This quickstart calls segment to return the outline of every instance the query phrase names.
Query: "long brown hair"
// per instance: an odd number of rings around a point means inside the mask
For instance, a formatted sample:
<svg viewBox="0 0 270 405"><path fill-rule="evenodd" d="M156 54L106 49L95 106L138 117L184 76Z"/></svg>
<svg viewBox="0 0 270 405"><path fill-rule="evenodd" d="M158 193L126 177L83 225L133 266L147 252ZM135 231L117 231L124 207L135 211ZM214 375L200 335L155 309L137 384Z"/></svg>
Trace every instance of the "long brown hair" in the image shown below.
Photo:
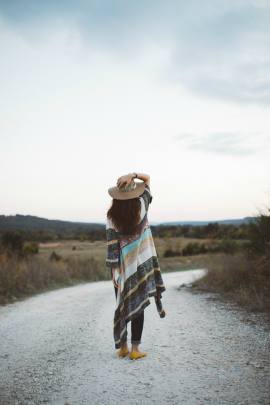
<svg viewBox="0 0 270 405"><path fill-rule="evenodd" d="M138 197L131 199L123 200L113 199L112 204L107 213L107 217L112 220L113 223L119 232L123 234L132 235L136 234L140 228L138 226L140 222L140 214L141 204Z"/></svg>

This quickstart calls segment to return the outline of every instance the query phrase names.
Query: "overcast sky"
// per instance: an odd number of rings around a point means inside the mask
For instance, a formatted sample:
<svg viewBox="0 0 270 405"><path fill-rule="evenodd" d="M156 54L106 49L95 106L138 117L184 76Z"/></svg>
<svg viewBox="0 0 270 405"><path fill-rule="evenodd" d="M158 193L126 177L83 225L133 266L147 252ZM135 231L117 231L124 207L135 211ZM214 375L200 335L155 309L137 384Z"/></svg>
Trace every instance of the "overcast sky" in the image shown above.
<svg viewBox="0 0 270 405"><path fill-rule="evenodd" d="M0 0L0 214L10 215L21 214L76 221L103 222L111 201L106 189L115 184L118 176L134 171L150 173L153 201L149 214L150 221L197 220L210 220L241 217L253 215L270 203L270 2L261 0L208 0L202 1L148 0L87 0L46 1L36 0Z"/></svg>

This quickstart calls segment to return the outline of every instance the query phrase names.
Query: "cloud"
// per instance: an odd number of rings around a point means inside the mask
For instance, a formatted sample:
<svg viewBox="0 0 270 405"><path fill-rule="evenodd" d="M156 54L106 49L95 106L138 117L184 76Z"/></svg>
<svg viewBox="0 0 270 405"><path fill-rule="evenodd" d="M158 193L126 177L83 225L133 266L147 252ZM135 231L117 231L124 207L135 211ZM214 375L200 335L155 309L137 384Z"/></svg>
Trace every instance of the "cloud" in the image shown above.
<svg viewBox="0 0 270 405"><path fill-rule="evenodd" d="M183 146L191 150L211 153L223 155L238 156L246 156L255 154L261 150L269 148L270 144L269 139L256 133L252 133L242 134L234 132L214 132L216 133L202 134L178 134L172 139L182 143Z"/></svg>
<svg viewBox="0 0 270 405"><path fill-rule="evenodd" d="M187 2L175 0L147 0L139 0L134 2L123 0L91 0L41 1L31 0L24 2L18 0L0 1L0 15L11 25L29 38L44 30L52 30L52 24L64 23L71 28L77 28L84 40L103 48L107 52L115 52L123 55L137 52L143 48L154 43L169 50L166 54L169 63L165 63L165 71L160 72L161 77L180 87L184 86L192 92L201 96L240 103L254 103L268 106L270 102L270 57L269 53L270 39L270 2L263 0L231 0L225 1L201 0L191 0Z"/></svg>
<svg viewBox="0 0 270 405"><path fill-rule="evenodd" d="M217 99L233 101L239 103L251 103L268 105L270 101L270 57L269 53L270 39L270 29L269 25L270 11L270 3L229 1L226 5L217 10L212 7L208 7L209 15L200 14L201 19L195 20L190 18L190 30L179 30L179 34L175 36L175 45L172 57L172 70L170 77L177 81L199 95Z"/></svg>

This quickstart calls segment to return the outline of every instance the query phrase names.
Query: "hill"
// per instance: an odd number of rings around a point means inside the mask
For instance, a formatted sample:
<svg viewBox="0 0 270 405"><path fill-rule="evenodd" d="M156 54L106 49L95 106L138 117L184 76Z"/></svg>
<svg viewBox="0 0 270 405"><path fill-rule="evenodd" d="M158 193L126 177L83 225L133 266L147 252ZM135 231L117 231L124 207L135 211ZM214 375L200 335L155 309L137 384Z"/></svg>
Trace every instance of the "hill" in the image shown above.
<svg viewBox="0 0 270 405"><path fill-rule="evenodd" d="M77 222L58 220L54 220L28 215L21 215L17 214L15 215L6 216L4 215L0 215L0 231L13 230L34 231L38 230L55 231L66 231L89 230L99 230L104 229L105 224L97 223L93 223Z"/></svg>
<svg viewBox="0 0 270 405"><path fill-rule="evenodd" d="M70 221L48 219L30 215L23 215L17 214L15 215L0 215L0 231L13 230L33 231L42 230L59 232L72 231L85 231L104 230L105 224L101 223L74 222ZM215 223L229 225L239 225L248 223L254 220L254 217L246 217L241 219L232 219L213 221L177 221L157 223L157 221L151 224L155 226L181 226L185 225L196 226L204 226L210 223Z"/></svg>
<svg viewBox="0 0 270 405"><path fill-rule="evenodd" d="M196 226L204 226L209 224L210 223L216 223L226 225L239 225L246 224L252 222L256 218L252 217L244 217L246 218L234 219L219 220L213 221L214 220L204 221L179 221L165 222L159 223L156 225L165 226L181 226L185 225Z"/></svg>

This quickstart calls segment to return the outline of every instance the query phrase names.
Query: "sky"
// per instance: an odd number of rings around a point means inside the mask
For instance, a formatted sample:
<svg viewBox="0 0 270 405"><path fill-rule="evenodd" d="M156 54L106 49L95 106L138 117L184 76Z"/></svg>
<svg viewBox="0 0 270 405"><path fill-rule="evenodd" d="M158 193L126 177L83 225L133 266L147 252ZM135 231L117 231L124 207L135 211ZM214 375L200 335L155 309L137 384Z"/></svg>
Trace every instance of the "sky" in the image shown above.
<svg viewBox="0 0 270 405"><path fill-rule="evenodd" d="M136 0L68 0L64 1L18 0L0 1L0 215L34 215L51 219L92 222L103 222L112 199L107 192L108 188L115 185L119 176L135 171L150 174L153 199L148 215L150 222L193 220L213 220L251 216L270 205L270 1L258 0L166 0Z"/></svg>

